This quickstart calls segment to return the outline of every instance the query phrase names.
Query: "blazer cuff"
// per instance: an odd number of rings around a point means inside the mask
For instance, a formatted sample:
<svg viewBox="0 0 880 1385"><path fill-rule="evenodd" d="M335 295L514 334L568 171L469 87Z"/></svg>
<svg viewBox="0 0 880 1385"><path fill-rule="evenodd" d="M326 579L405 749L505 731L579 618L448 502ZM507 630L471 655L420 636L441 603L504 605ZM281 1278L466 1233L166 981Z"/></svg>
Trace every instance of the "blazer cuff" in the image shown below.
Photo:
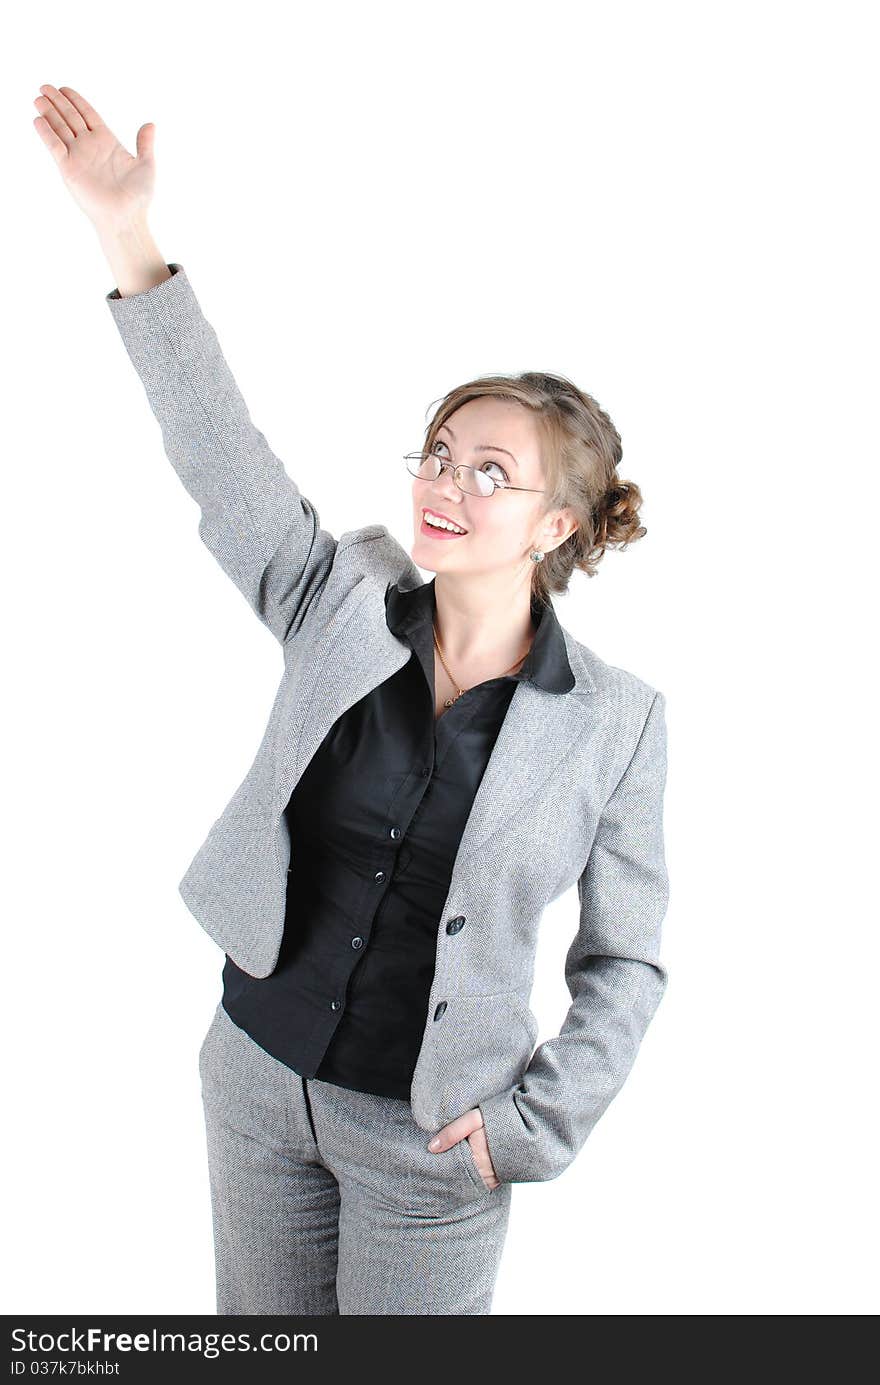
<svg viewBox="0 0 880 1385"><path fill-rule="evenodd" d="M171 276L138 293L122 296L117 286L105 295L105 300L108 304L114 317L120 318L129 313L137 313L144 299L149 295L153 299L175 296L191 297L192 289L182 265L177 262L165 262ZM135 308L128 308L128 304L137 304Z"/></svg>
<svg viewBox="0 0 880 1385"><path fill-rule="evenodd" d="M542 1151L540 1132L527 1126L516 1101L523 1089L517 1086L478 1103L491 1160L497 1176L503 1182L547 1181L559 1175L567 1165L554 1168Z"/></svg>

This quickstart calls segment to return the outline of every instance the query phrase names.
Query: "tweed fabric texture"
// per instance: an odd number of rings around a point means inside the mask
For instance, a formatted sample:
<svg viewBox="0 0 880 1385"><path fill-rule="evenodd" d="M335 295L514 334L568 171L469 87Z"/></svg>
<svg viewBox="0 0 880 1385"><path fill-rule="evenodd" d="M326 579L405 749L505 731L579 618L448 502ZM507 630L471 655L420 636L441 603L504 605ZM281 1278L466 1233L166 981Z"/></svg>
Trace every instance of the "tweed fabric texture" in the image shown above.
<svg viewBox="0 0 880 1385"><path fill-rule="evenodd" d="M562 629L574 685L561 696L527 681L519 682L467 819L438 926L434 977L409 1098L418 1127L432 1133L476 1105L481 1110L494 1167L502 1181L553 1179L568 1167L628 1074L668 980L660 955L661 927L669 899L662 826L666 759L665 696L635 675L608 663ZM299 778L339 715L405 664L411 650L387 628L385 605L388 584L421 585L421 573L384 525L369 525L333 538L253 424L182 265L171 263L172 277L139 295L106 299L162 431L166 454L201 511L199 533L216 559L282 647L284 672L253 764L210 829L179 883L180 893L200 925L251 976L266 977L275 969L284 930L287 874L294 853L284 809ZM539 1026L529 1004L541 917L547 905L576 884L580 907L565 969L571 1005L558 1034L535 1047ZM452 933L445 926L454 918L465 923Z"/></svg>
<svg viewBox="0 0 880 1385"><path fill-rule="evenodd" d="M300 1074L349 1088L407 1100L421 1044L435 958L437 921L445 900L461 834L518 681L529 678L554 691L565 692L574 683L552 602L533 612L537 630L527 657L517 672L481 682L435 720L434 581L403 591L393 583L386 594L387 623L396 636L413 646L413 655L394 676L379 684L338 719L301 776L286 810L289 830L299 849L291 858L284 938L271 976L252 978L227 957L223 967L223 1005L230 1017L262 1047Z"/></svg>
<svg viewBox="0 0 880 1385"><path fill-rule="evenodd" d="M218 1314L373 1315L489 1315L509 1219L511 1186L485 1187L466 1139L447 1150L432 1154L406 1100L355 1091L297 1074L257 1045L219 1004L198 1054L209 1164Z"/></svg>

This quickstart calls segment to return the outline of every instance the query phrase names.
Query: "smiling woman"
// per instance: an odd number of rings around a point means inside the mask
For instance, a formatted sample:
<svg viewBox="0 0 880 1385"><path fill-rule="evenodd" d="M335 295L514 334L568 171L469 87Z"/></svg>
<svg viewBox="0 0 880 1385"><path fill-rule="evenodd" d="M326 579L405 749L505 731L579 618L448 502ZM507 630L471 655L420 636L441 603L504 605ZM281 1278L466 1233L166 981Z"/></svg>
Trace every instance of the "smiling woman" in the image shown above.
<svg viewBox="0 0 880 1385"><path fill-rule="evenodd" d="M489 1314L515 1183L555 1178L570 1164L626 1076L666 984L658 947L667 898L662 822L665 758L664 696L638 677L606 663L560 625L551 599L578 569L592 576L605 549L641 536L638 487L617 477L621 438L598 403L561 376L537 373L476 378L446 394L429 427L424 450L406 460L412 476L412 556L376 522L334 537L253 421L184 265L162 258L145 222L154 181L153 126L141 126L132 157L76 90L44 86L36 128L78 204L92 217L116 280L105 301L155 417L168 459L200 512L198 535L283 650L284 673L255 759L178 883L189 910L223 952L222 997L199 1055L214 1234L218 1314ZM529 1001L543 909L577 880L578 904L564 975L573 1002L558 1035L539 1045Z"/></svg>
<svg viewBox="0 0 880 1385"><path fill-rule="evenodd" d="M529 493L545 497L524 511L529 517L564 510L568 518L568 534L536 563L531 578L533 594L543 603L553 593L564 593L576 568L593 577L606 548L623 548L648 533L638 517L643 495L635 482L620 479L617 471L622 458L622 443L615 425L596 400L565 377L537 371L512 376L494 375L479 377L455 388L442 399L427 430L424 451L407 459L411 471L423 480L434 481L448 471L463 494L497 502L500 492ZM495 534L495 526L487 522L487 510L462 503L462 515L444 517L465 525L472 515L486 538ZM520 512L505 511L505 525L520 518ZM449 421L455 417L456 432Z"/></svg>

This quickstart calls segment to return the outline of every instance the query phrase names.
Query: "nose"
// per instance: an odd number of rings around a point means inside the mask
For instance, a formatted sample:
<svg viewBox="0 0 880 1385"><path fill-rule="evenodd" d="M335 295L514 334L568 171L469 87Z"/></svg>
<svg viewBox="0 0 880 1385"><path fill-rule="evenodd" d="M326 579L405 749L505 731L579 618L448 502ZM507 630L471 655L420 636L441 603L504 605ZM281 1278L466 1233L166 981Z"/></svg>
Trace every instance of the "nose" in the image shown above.
<svg viewBox="0 0 880 1385"><path fill-rule="evenodd" d="M463 494L453 475L453 467L447 463L441 470L440 475L435 483L438 493L442 493L450 499L454 499L457 503L461 502Z"/></svg>

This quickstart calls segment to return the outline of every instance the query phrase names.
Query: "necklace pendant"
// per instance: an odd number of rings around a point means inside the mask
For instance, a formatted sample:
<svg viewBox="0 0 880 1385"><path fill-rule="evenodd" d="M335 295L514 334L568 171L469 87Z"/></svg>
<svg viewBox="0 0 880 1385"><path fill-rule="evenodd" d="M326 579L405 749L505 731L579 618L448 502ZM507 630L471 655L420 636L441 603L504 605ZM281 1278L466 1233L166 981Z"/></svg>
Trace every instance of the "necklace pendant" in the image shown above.
<svg viewBox="0 0 880 1385"><path fill-rule="evenodd" d="M444 701L444 707L447 709L451 707L456 699L449 698Z"/></svg>

